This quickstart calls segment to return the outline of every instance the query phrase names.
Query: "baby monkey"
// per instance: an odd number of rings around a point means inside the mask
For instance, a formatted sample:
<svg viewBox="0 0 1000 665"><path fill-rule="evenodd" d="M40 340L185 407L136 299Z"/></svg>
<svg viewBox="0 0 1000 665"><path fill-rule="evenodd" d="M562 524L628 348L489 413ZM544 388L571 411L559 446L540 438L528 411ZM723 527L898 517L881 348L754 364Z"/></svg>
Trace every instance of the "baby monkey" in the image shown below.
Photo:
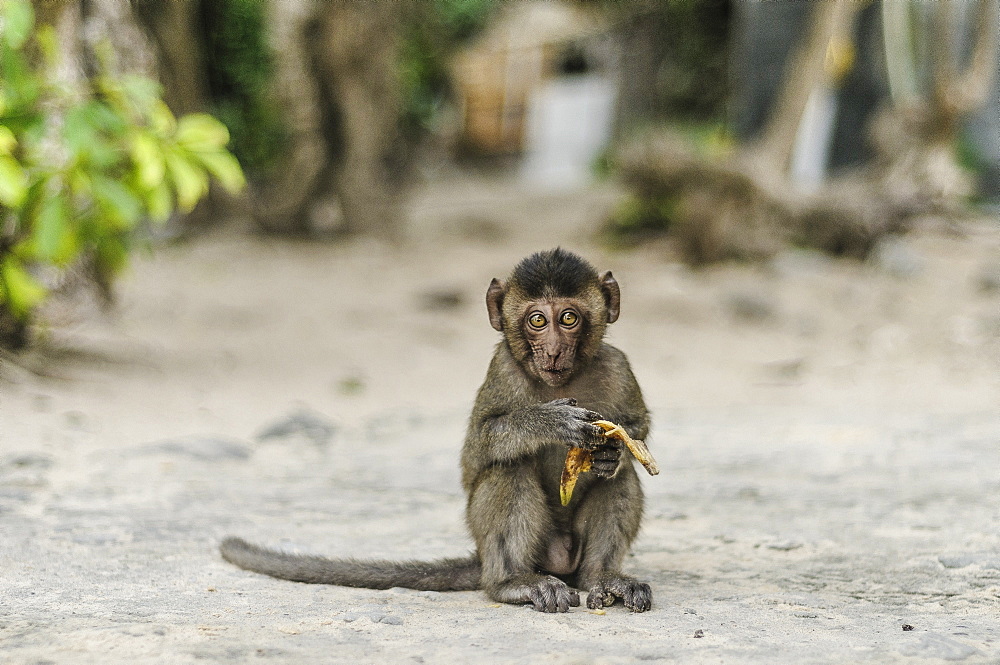
<svg viewBox="0 0 1000 665"><path fill-rule="evenodd" d="M631 455L592 422L605 419L622 425L632 439L647 439L650 417L625 354L602 340L607 325L618 320L620 304L619 285L610 272L601 275L583 258L559 248L531 255L520 262L506 281L492 280L485 297L491 326L503 333L473 407L461 457L462 481L467 498L466 520L477 550L467 558L432 561L370 561L289 554L258 547L238 538L226 538L220 546L223 558L242 568L293 581L379 589L398 587L437 591L482 589L497 602L533 605L538 612L565 612L581 603L577 589L587 590L587 606L595 610L619 601L636 613L651 608L651 586L621 572L621 564L640 527L644 498ZM593 472L581 476L568 505L560 505L559 482L568 446L593 450Z"/></svg>

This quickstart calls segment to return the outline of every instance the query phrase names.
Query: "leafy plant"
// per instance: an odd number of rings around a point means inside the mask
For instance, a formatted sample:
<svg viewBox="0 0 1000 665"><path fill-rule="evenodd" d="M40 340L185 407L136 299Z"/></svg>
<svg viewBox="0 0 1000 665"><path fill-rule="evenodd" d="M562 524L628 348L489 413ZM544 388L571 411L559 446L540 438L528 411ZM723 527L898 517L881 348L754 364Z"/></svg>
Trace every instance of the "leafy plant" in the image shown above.
<svg viewBox="0 0 1000 665"><path fill-rule="evenodd" d="M283 121L284 110L275 101L270 91L274 74L274 59L267 38L266 4L260 0L215 0L199 4L200 32L206 51L206 71L213 111L232 131L232 151L243 165L250 180L264 179L280 165L288 142L288 133Z"/></svg>
<svg viewBox="0 0 1000 665"><path fill-rule="evenodd" d="M138 232L145 221L164 222L177 210L188 213L208 191L211 177L232 192L244 187L244 178L238 162L226 149L230 137L227 128L208 114L191 114L177 119L162 101L158 84L144 77L110 75L110 51L97 49L101 72L80 86L60 83L56 72L61 59L53 30L46 26L35 30L33 10L29 0L0 1L0 345L19 346L25 342L27 325L61 272L84 263L97 283L107 285L127 263L129 253L141 236Z"/></svg>

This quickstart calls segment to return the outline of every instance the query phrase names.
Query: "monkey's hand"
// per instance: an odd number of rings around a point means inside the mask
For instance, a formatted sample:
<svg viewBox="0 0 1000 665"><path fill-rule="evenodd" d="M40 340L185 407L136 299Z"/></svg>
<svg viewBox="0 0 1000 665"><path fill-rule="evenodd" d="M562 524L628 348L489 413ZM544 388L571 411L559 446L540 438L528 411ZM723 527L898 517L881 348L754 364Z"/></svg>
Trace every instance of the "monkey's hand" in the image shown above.
<svg viewBox="0 0 1000 665"><path fill-rule="evenodd" d="M596 476L600 478L607 479L614 477L620 469L623 463L623 455L624 445L619 441L611 439L606 439L605 442L592 449L591 469Z"/></svg>
<svg viewBox="0 0 1000 665"><path fill-rule="evenodd" d="M569 447L593 449L606 442L602 429L592 423L602 419L600 414L577 406L576 400L571 398L562 398L545 403L540 406L545 418L551 420L551 431L555 438Z"/></svg>

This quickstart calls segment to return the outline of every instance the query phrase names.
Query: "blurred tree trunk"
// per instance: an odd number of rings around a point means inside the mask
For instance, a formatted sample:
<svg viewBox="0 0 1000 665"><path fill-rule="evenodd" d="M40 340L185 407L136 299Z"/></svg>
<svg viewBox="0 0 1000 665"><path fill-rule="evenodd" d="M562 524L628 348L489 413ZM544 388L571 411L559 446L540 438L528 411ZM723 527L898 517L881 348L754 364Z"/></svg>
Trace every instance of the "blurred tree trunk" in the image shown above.
<svg viewBox="0 0 1000 665"><path fill-rule="evenodd" d="M175 114L180 115L193 112L205 111L208 107L208 95L202 39L198 32L200 0L165 1L161 0L130 0L137 19L146 31L155 47L159 69L159 79L163 87L164 100Z"/></svg>
<svg viewBox="0 0 1000 665"><path fill-rule="evenodd" d="M810 25L804 43L794 51L785 68L784 82L760 139L748 148L766 174L783 179L787 177L799 128L811 95L821 86L831 86L839 73L835 64L836 53L850 47L855 15L863 4L850 0L830 0L814 5Z"/></svg>
<svg viewBox="0 0 1000 665"><path fill-rule="evenodd" d="M284 112L289 141L285 163L258 192L254 215L262 228L270 232L307 233L326 231L369 234L396 241L402 233L402 193L406 171L405 147L399 128L402 102L396 67L404 6L399 3L364 3L351 1L275 0L268 4L271 45L275 58L274 95Z"/></svg>
<svg viewBox="0 0 1000 665"><path fill-rule="evenodd" d="M120 72L136 73L154 78L158 76L158 59L152 44L137 21L129 0L33 0L37 25L49 24L55 27L63 60L63 68L60 74L66 83L72 85L80 84L85 77L96 75L98 64L96 50L102 43L109 43L115 56L110 63Z"/></svg>

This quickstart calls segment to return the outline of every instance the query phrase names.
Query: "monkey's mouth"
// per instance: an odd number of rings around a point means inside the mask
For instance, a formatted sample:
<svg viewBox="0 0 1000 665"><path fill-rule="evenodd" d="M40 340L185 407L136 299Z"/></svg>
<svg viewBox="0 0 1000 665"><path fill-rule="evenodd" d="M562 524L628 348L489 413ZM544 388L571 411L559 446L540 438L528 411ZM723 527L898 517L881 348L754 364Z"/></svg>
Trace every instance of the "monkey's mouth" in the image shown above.
<svg viewBox="0 0 1000 665"><path fill-rule="evenodd" d="M556 386L563 385L570 378L570 371L565 369L547 369L540 367L536 367L536 371L543 382L550 386Z"/></svg>

